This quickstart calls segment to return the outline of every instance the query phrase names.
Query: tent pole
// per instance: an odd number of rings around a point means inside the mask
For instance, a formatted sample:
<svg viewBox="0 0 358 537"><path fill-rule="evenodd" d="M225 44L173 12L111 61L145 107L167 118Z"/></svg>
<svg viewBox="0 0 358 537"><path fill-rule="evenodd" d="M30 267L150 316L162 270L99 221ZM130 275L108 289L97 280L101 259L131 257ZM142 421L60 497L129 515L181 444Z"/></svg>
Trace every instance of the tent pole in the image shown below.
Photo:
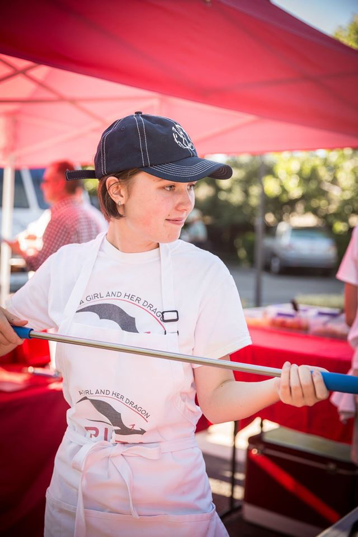
<svg viewBox="0 0 358 537"><path fill-rule="evenodd" d="M2 200L2 220L1 233L3 238L11 239L14 198L15 159L12 157L8 159L8 164L4 171L3 191ZM0 279L0 304L3 308L10 292L10 276L11 270L10 265L11 253L11 249L5 242L1 242L1 256Z"/></svg>
<svg viewBox="0 0 358 537"><path fill-rule="evenodd" d="M256 271L255 290L255 306L259 308L262 304L262 283L263 261L263 245L264 227L265 205L265 198L263 180L265 170L264 155L260 155L259 159L260 163L259 168L258 185L259 183L259 202L255 224L255 267Z"/></svg>

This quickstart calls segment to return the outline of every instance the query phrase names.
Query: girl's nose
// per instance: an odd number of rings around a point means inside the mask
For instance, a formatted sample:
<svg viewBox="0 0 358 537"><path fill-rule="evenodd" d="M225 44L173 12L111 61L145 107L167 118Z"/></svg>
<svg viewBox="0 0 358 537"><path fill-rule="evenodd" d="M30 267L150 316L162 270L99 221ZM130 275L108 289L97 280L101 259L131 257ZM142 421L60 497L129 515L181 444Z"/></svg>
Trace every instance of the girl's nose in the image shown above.
<svg viewBox="0 0 358 537"><path fill-rule="evenodd" d="M186 188L180 195L177 201L177 205L180 209L184 209L190 212L192 209L194 205L194 195L193 191L188 191Z"/></svg>

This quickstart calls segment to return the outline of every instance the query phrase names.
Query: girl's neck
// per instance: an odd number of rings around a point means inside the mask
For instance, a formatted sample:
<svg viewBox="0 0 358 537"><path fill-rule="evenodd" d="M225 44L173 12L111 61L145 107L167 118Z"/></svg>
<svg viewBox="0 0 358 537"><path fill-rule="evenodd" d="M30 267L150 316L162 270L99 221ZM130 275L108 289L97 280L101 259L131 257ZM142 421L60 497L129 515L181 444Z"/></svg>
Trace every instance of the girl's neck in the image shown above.
<svg viewBox="0 0 358 537"><path fill-rule="evenodd" d="M129 230L125 222L125 218L121 218L120 220L110 220L109 227L107 233L107 239L115 248L124 253L137 253L149 251L158 248L160 244L138 236L133 230Z"/></svg>

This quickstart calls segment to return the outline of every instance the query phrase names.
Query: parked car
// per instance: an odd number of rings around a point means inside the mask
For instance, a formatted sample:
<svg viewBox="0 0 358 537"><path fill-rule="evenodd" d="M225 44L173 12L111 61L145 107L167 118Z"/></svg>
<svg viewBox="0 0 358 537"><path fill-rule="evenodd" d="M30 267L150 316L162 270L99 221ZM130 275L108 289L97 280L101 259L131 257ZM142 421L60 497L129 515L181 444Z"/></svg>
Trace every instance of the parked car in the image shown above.
<svg viewBox="0 0 358 537"><path fill-rule="evenodd" d="M272 234L265 237L264 242L264 259L265 267L275 274L279 274L289 267L298 268L313 268L318 270L325 275L330 275L336 267L338 262L337 249L334 240L326 229L318 227L295 227L285 222L280 222L276 228L272 230Z"/></svg>

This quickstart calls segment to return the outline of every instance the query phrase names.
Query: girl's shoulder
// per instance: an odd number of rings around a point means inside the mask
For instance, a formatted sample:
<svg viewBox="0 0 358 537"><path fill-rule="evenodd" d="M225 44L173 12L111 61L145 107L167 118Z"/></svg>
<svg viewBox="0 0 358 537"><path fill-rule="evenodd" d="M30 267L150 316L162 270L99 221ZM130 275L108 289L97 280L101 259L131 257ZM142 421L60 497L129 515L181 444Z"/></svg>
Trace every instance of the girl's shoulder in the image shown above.
<svg viewBox="0 0 358 537"><path fill-rule="evenodd" d="M184 269L184 268L189 269L192 274L200 276L211 274L220 277L226 276L230 274L228 269L220 258L209 251L199 248L192 244L182 240L178 240L170 245L172 257L174 262L174 266L179 266Z"/></svg>
<svg viewBox="0 0 358 537"><path fill-rule="evenodd" d="M58 257L70 257L74 255L82 255L91 249L91 248L98 239L98 235L96 238L88 242L80 243L73 243L62 246L57 252Z"/></svg>
<svg viewBox="0 0 358 537"><path fill-rule="evenodd" d="M62 246L52 257L52 267L54 271L76 272L81 269L86 261L87 256L91 253L92 249L96 247L95 242L101 239L98 235L96 238L88 242L82 243L74 243Z"/></svg>

